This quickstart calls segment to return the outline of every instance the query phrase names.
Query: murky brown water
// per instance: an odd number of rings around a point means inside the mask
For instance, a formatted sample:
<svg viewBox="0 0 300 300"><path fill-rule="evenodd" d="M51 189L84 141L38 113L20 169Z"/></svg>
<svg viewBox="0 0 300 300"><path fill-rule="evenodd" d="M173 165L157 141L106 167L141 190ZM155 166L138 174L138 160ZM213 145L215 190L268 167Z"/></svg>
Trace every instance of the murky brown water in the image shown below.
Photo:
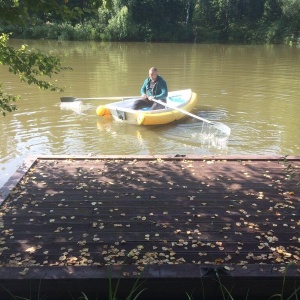
<svg viewBox="0 0 300 300"><path fill-rule="evenodd" d="M23 99L18 102L18 111L1 118L0 139L1 186L28 155L71 154L202 154L267 154L300 155L299 135L300 123L299 113L300 89L299 79L300 69L300 49L283 45L269 46L172 44L68 42L44 41L26 41L30 46L59 55L64 59L66 65L72 67L73 71L66 72L58 78L60 84L68 87L63 95L42 91L19 83L17 77L8 73L4 67L0 65L0 81L4 83L9 92L21 95ZM193 113L212 121L222 122L232 129L229 140L214 132L198 120L189 118L177 123L164 126L144 127L120 124L107 119L95 116L95 108L104 101L89 100L64 106L60 105L60 96L93 97L138 95L140 87L151 66L157 66L161 75L168 81L169 91L190 88L198 94L198 104ZM11 41L11 45L20 45L23 41Z"/></svg>

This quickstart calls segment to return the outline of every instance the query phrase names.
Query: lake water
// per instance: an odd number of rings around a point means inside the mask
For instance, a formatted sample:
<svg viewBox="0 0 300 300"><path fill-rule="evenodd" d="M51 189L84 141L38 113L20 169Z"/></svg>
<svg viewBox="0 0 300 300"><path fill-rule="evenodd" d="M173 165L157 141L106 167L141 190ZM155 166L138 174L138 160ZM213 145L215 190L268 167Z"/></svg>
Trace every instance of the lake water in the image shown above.
<svg viewBox="0 0 300 300"><path fill-rule="evenodd" d="M217 155L258 154L300 155L299 135L300 125L300 86L299 82L300 66L300 48L283 45L228 45L148 43L107 43L85 42L33 41L10 40L10 44L18 48L23 42L30 46L61 57L65 65L74 68L54 78L60 86L66 86L65 92L61 94L41 90L20 83L17 77L9 73L6 67L0 65L0 80L8 92L20 95L22 99L17 102L18 110L4 117L0 116L0 159L1 187L28 155L110 155L125 155L129 154L144 155L177 155ZM62 106L59 98L63 96L94 97L137 96L143 81L148 75L148 69L155 65L167 82L170 91L191 88L198 96L198 103L192 113L211 121L224 123L231 128L231 134L228 138L217 132L212 131L212 127L198 120L188 117L179 122L163 126L145 127L117 123L108 118L98 117L95 112L97 106L109 101L86 100Z"/></svg>

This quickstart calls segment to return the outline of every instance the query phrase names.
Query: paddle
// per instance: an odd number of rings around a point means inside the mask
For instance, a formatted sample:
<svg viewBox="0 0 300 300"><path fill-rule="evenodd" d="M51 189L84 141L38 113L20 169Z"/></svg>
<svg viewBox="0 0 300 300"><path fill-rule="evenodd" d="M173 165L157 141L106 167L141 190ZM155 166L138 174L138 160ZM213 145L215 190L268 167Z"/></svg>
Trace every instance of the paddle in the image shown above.
<svg viewBox="0 0 300 300"><path fill-rule="evenodd" d="M127 97L107 97L89 98L85 98L67 97L62 97L60 98L61 102L72 102L84 100L106 100L113 101L126 99L139 98L139 96L129 96Z"/></svg>
<svg viewBox="0 0 300 300"><path fill-rule="evenodd" d="M180 108L155 99L152 99L152 102L153 101L160 104L165 106L166 107L171 108L180 112L187 115L202 121L207 123L213 126L217 129L223 132L227 135L229 136L231 131L231 130L227 125L220 123L215 123L198 116L182 109Z"/></svg>

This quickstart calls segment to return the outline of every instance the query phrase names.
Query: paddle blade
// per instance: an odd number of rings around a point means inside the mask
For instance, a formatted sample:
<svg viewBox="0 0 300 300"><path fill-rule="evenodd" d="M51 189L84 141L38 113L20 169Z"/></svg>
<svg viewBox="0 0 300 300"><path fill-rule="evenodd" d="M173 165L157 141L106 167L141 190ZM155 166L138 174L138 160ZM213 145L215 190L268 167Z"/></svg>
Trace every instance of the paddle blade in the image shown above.
<svg viewBox="0 0 300 300"><path fill-rule="evenodd" d="M228 136L230 135L231 131L231 129L226 125L222 123L212 123L212 127L213 126L217 129L221 131Z"/></svg>
<svg viewBox="0 0 300 300"><path fill-rule="evenodd" d="M60 98L61 102L70 102L79 101L80 99L73 97L62 97Z"/></svg>

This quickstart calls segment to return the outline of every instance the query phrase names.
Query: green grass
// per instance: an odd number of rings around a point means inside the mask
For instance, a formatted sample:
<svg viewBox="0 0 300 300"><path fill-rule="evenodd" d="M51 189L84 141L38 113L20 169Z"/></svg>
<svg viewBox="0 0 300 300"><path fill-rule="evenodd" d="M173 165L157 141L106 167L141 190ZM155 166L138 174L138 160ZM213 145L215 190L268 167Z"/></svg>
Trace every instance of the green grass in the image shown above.
<svg viewBox="0 0 300 300"><path fill-rule="evenodd" d="M291 262L285 267L281 289L281 292L270 296L269 298L266 298L266 300L300 300L300 285L299 287L295 287L295 290L289 295L285 295L286 275L287 271L290 266L294 264L295 263ZM221 298L217 298L219 299L226 300L240 300L242 299L240 297L236 299L232 296L232 292L227 288L224 285L221 280L221 277L219 276L218 269L215 269L216 281L218 282L220 291L221 293ZM187 297L187 300L206 300L205 295L204 288L202 280L201 279L202 285L202 291L203 295L200 299L196 298L195 298L190 294L186 293ZM249 297L250 290L248 289L245 293L244 297L242 298L243 300L247 300Z"/></svg>
<svg viewBox="0 0 300 300"><path fill-rule="evenodd" d="M133 286L130 291L129 295L126 298L126 300L137 300L141 294L142 294L145 289L140 289L143 282L140 283L140 277L138 277L135 282ZM112 280L111 271L110 269L108 270L109 274L109 296L108 300L117 300L117 293L119 289L119 285L121 280L121 276L119 276L115 287L113 287Z"/></svg>

